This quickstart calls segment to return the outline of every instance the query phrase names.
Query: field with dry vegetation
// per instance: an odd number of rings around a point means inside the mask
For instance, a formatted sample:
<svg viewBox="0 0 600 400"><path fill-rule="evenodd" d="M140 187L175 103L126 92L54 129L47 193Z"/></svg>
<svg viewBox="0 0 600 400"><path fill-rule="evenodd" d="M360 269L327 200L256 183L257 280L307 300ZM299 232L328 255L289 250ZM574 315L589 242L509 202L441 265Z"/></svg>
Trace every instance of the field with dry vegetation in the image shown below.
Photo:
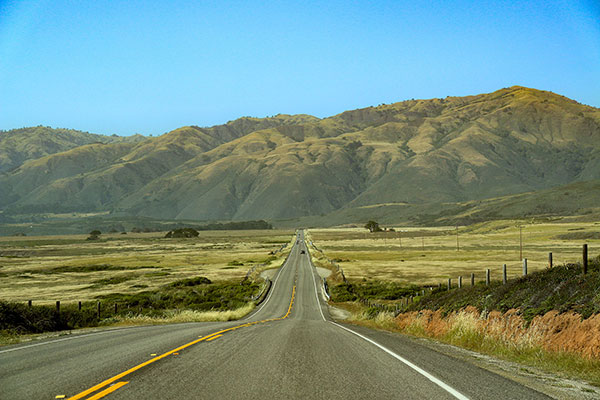
<svg viewBox="0 0 600 400"><path fill-rule="evenodd" d="M186 239L166 239L163 233L102 234L98 240L86 240L89 235L77 235L37 237L0 237L0 300L22 302L31 300L36 304L51 304L58 300L62 302L88 301L114 293L130 294L155 289L176 281L201 276L215 282L243 279L253 266L264 264L260 268L278 267L283 259L283 253L278 251L283 244L290 242L294 231L266 230L262 231L201 231L199 237Z"/></svg>
<svg viewBox="0 0 600 400"><path fill-rule="evenodd" d="M520 276L522 272L520 243L522 238L522 257L528 259L528 269L530 273L548 267L548 253L552 252L554 265L581 260L582 243L588 243L591 250L600 249L600 222L580 222L575 219L557 219L553 221L544 220L522 221L505 220L482 223L464 227L443 227L419 228L394 226L394 232L370 233L362 227L338 229L310 229L307 236L322 253L313 250L313 255L320 264L327 265L327 259L335 260L348 280L374 279L419 285L445 283L449 277L455 281L459 275L466 279L474 272L478 281L485 280L485 269L491 269L492 279L501 279L502 264L507 264L508 279Z"/></svg>
<svg viewBox="0 0 600 400"><path fill-rule="evenodd" d="M600 387L600 313L600 223L565 218L550 221L496 221L456 228L410 228L394 227L394 232L369 233L363 228L333 229L310 229L309 240L313 241L311 252L316 265L330 268L334 273L328 278L332 304L350 311L352 323L434 339L571 378L581 379ZM582 274L582 246L588 244L589 273ZM508 266L508 282L504 285L501 279L502 263ZM528 259L528 276L522 276L521 250L522 257ZM486 268L492 269L492 282L487 286L484 281ZM471 287L468 279L473 271L476 275L476 285ZM553 269L548 268L548 252L553 252ZM457 276L463 276L463 289L456 288ZM453 289L448 291L446 286L448 277L453 279ZM584 389L594 393L597 389Z"/></svg>

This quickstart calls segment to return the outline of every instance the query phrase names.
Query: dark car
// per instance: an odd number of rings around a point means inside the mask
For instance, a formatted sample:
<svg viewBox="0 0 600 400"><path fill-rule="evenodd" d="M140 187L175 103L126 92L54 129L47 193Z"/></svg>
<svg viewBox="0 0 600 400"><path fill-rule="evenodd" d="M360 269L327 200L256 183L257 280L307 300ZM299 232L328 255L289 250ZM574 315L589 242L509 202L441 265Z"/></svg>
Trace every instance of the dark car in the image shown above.
<svg viewBox="0 0 600 400"><path fill-rule="evenodd" d="M305 250L301 250L300 254L305 254Z"/></svg>

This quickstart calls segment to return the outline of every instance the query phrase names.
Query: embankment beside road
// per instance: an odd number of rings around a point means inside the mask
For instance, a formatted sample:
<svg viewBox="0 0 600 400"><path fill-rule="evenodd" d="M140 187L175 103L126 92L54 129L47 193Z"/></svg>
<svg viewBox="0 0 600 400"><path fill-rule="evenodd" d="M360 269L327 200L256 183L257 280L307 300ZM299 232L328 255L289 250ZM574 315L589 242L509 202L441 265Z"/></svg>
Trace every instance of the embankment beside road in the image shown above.
<svg viewBox="0 0 600 400"><path fill-rule="evenodd" d="M393 323L396 329L402 332L439 339L449 343L455 344L478 350L491 350L502 347L512 348L515 353L538 349L550 353L578 355L591 361L595 360L600 364L600 313L585 319L579 314L571 312L561 314L554 310L535 317L530 321L525 320L518 309L512 309L505 312L494 311L487 313L478 311L475 307L469 306L463 309L446 314L440 310L425 310L402 313L393 318Z"/></svg>
<svg viewBox="0 0 600 400"><path fill-rule="evenodd" d="M474 286L451 289L417 290L426 295L416 295L407 306L401 298L399 303L391 299L388 285L363 282L340 284L331 288L332 300L354 312L351 320L355 323L437 340L507 360L514 361L566 376L583 379L600 387L600 256L589 260L589 268L585 275L580 264L567 264L546 269L506 282L478 283ZM349 302L348 293L358 297ZM366 292L369 297L366 305L363 300ZM397 287L395 293L402 294L401 290ZM399 312L392 312L397 304Z"/></svg>
<svg viewBox="0 0 600 400"><path fill-rule="evenodd" d="M396 316L389 312L380 312L374 315L368 311L355 312L351 319L353 323L415 336L429 338L502 359L515 362L564 377L584 380L595 386L600 386L600 314L595 314L586 319L574 312L560 313L554 310L535 317L530 321L524 319L519 310L513 309L504 312L494 311L487 313L468 305L464 309L447 313L442 310L430 310L412 311L401 313Z"/></svg>

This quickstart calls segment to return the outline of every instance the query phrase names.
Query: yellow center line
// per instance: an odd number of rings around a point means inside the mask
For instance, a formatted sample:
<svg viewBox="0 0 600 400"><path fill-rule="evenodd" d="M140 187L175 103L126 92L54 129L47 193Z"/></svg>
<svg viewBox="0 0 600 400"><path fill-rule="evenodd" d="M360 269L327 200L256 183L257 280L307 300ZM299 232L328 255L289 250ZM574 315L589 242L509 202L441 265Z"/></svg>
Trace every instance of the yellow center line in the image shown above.
<svg viewBox="0 0 600 400"><path fill-rule="evenodd" d="M261 323L286 319L290 313L294 302L296 286L293 285L291 300L287 312L283 317L268 319L260 321L249 322L215 332L178 347L144 362L106 380L94 386L71 397L66 400L76 400L81 399L86 396L144 367L170 355L198 343L202 341L209 341L221 336L224 333L245 327ZM98 399L99 394L103 396L127 384L129 382L120 382L86 400ZM113 388L118 385L118 387Z"/></svg>
<svg viewBox="0 0 600 400"><path fill-rule="evenodd" d="M129 383L130 382L119 382L115 384L102 391L91 397L87 400L96 400L106 396L106 395L115 391L121 387Z"/></svg>
<svg viewBox="0 0 600 400"><path fill-rule="evenodd" d="M207 341L211 341L218 338L223 336L221 333L220 335L214 336L206 340Z"/></svg>

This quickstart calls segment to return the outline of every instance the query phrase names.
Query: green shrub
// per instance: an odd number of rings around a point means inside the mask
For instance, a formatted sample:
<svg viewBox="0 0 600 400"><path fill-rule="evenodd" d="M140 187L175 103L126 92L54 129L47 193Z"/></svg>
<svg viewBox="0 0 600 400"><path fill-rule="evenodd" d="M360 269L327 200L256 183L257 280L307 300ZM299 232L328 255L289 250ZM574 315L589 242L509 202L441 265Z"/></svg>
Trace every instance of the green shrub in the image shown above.
<svg viewBox="0 0 600 400"><path fill-rule="evenodd" d="M197 237L199 236L199 232L192 228L180 228L168 232L165 236L165 238L192 238Z"/></svg>

